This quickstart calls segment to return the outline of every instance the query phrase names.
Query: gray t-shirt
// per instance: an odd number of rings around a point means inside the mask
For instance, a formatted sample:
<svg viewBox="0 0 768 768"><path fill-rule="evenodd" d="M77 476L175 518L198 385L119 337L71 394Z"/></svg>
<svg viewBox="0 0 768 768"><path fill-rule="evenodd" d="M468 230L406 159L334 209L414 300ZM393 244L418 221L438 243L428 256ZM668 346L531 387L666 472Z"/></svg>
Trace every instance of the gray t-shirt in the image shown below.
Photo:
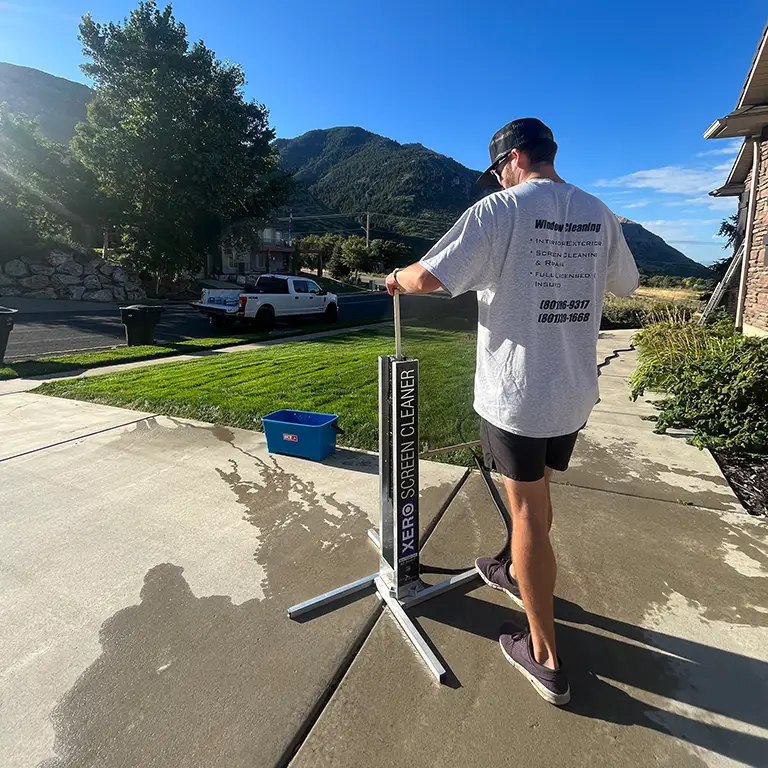
<svg viewBox="0 0 768 768"><path fill-rule="evenodd" d="M599 398L596 351L604 291L627 296L637 288L638 272L616 216L599 200L573 185L537 178L489 196L470 207L420 262L454 296L476 290L478 299L478 329L474 408L481 417L499 428L528 437L552 437L571 433L582 427Z"/></svg>

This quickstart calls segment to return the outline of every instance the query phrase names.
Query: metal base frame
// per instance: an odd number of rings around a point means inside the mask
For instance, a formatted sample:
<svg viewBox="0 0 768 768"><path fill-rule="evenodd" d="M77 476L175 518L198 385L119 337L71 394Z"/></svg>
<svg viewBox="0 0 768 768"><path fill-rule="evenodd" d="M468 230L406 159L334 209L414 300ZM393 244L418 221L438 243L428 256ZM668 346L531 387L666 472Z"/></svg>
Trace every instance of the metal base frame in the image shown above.
<svg viewBox="0 0 768 768"><path fill-rule="evenodd" d="M289 608L288 617L296 618L318 608L329 605L374 586L379 596L438 681L444 682L446 671L417 628L406 613L406 609L468 582L477 575L473 568L433 586L426 585L421 578L419 528L418 384L419 368L418 360L403 357L401 351L399 300L396 292L394 300L396 355L379 357L379 462L380 526L378 531L370 531L369 536L379 551L379 571L366 577Z"/></svg>
<svg viewBox="0 0 768 768"><path fill-rule="evenodd" d="M406 612L407 609L469 582L477 576L477 571L473 568L434 585L428 585L418 582L411 588L409 596L399 599L393 595L391 589L378 572L288 608L288 616L294 619L322 607L327 606L374 586L379 597L388 609L438 682L444 683L446 675L446 670ZM372 542L379 548L379 534L374 528L367 533Z"/></svg>

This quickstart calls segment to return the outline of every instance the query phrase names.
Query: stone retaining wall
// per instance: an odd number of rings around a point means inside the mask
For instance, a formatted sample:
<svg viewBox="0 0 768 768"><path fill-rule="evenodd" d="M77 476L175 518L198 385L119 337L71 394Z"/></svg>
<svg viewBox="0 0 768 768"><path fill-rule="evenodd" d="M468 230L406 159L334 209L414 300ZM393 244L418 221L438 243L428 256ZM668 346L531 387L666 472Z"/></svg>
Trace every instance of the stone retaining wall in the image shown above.
<svg viewBox="0 0 768 768"><path fill-rule="evenodd" d="M43 253L22 256L0 264L0 296L16 296L41 299L64 299L103 302L143 300L146 295L137 276L95 255L54 250L47 254Z"/></svg>

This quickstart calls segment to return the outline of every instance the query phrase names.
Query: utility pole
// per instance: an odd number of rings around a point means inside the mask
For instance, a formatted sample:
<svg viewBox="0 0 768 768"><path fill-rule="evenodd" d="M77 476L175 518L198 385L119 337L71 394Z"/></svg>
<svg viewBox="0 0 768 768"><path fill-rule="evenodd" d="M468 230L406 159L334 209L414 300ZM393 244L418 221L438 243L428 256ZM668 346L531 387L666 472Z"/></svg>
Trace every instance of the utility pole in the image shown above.
<svg viewBox="0 0 768 768"><path fill-rule="evenodd" d="M366 248L370 247L370 213L368 210L366 213Z"/></svg>

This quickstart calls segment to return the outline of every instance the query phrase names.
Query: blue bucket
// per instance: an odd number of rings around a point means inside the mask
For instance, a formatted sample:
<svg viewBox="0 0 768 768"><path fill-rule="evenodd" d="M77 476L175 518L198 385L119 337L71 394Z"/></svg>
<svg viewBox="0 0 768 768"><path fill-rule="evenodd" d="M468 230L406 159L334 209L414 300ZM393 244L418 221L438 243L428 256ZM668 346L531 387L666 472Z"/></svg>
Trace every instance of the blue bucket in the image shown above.
<svg viewBox="0 0 768 768"><path fill-rule="evenodd" d="M336 449L336 436L339 431L337 415L293 410L279 410L262 418L263 425L269 452L299 457L321 462Z"/></svg>

